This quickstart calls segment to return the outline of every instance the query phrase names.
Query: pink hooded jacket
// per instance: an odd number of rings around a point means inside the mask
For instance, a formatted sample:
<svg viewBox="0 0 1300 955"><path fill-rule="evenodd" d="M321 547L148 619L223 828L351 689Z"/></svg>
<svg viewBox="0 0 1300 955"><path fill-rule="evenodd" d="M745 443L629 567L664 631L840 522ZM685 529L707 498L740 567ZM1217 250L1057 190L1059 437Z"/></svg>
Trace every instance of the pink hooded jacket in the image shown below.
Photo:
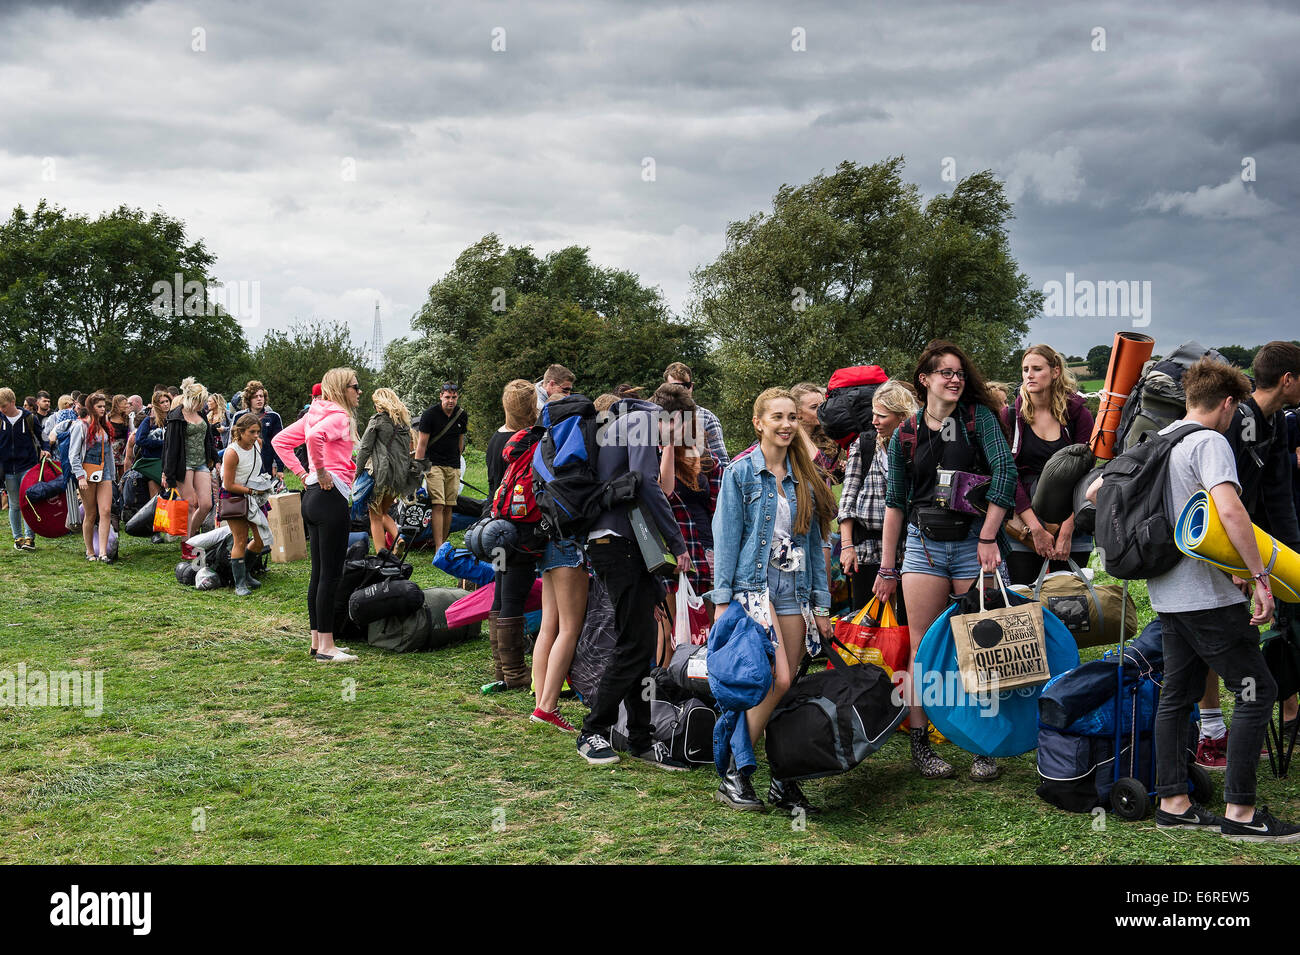
<svg viewBox="0 0 1300 955"><path fill-rule="evenodd" d="M354 452L350 415L340 405L322 398L316 398L306 414L271 438L272 446L285 464L302 480L308 476L293 451L294 447L305 443L312 474L325 469L349 486L353 483L355 472Z"/></svg>

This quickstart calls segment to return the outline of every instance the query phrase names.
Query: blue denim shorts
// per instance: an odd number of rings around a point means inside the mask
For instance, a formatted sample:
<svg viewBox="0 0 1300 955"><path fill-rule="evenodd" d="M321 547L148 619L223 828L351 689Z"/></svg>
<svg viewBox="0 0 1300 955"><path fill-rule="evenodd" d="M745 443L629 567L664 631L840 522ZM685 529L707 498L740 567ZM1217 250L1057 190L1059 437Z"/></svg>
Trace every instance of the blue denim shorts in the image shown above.
<svg viewBox="0 0 1300 955"><path fill-rule="evenodd" d="M797 597L795 578L795 571L783 571L768 562L767 581L769 596L774 612L779 615L801 615L802 611L800 602Z"/></svg>
<svg viewBox="0 0 1300 955"><path fill-rule="evenodd" d="M975 579L979 576L978 541L980 527L973 526L967 538L959 541L939 542L923 537L918 527L909 523L908 527L901 573L919 573L955 580Z"/></svg>
<svg viewBox="0 0 1300 955"><path fill-rule="evenodd" d="M544 573L555 568L568 568L584 566L583 553L575 540L567 538L558 542L548 541L542 558L539 562L539 572Z"/></svg>
<svg viewBox="0 0 1300 955"><path fill-rule="evenodd" d="M199 466L186 469L197 473L210 473L210 468L206 463Z"/></svg>

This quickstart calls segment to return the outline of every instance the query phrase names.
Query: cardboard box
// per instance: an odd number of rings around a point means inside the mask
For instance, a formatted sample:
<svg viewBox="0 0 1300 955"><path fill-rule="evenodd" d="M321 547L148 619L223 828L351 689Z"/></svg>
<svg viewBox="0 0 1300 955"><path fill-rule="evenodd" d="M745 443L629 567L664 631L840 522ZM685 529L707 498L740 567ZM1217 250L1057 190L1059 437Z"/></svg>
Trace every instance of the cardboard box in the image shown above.
<svg viewBox="0 0 1300 955"><path fill-rule="evenodd" d="M271 560L276 563L285 563L307 559L308 554L305 533L301 512L301 495L295 491L281 494L273 495L268 498L271 508L267 518L274 538L271 550Z"/></svg>

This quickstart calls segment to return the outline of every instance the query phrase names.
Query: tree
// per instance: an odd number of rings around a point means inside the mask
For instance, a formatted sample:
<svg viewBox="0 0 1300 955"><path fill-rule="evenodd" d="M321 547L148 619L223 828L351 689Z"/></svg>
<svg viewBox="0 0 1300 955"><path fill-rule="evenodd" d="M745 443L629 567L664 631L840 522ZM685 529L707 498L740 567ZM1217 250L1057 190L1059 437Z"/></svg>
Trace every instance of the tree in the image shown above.
<svg viewBox="0 0 1300 955"><path fill-rule="evenodd" d="M1219 346L1218 351L1231 363L1241 369L1250 369L1257 353L1262 346L1246 347L1235 345Z"/></svg>
<svg viewBox="0 0 1300 955"><path fill-rule="evenodd" d="M1112 349L1112 345L1095 345L1087 353L1088 370L1090 377L1095 379L1104 378L1108 370Z"/></svg>
<svg viewBox="0 0 1300 955"><path fill-rule="evenodd" d="M461 401L470 415L471 438L483 444L502 418L500 398L503 385L513 378L539 379L549 364L562 363L576 372L578 389L592 398L622 381L652 387L660 381L663 368L674 361L684 361L707 377L709 367L703 333L693 325L677 321L668 310L658 289L645 287L634 273L595 265L587 249L573 245L539 258L530 247L504 247L496 235L488 235L459 255L452 269L430 288L428 300L411 322L419 337L395 341L385 353L385 376L414 411L435 401L443 380L461 383Z"/></svg>
<svg viewBox="0 0 1300 955"><path fill-rule="evenodd" d="M722 383L720 413L733 431L745 428L754 397L766 387L803 380L826 381L833 369L852 364L877 363L896 376L910 377L917 354L934 338L948 338L962 346L989 377L1015 377L1022 338L1043 300L1010 256L1005 225L1012 213L999 182L988 172L974 174L922 207L917 188L901 181L902 157L870 165L842 162L832 175L819 174L801 187L782 186L774 198L772 210L729 225L725 249L716 261L695 271L691 315L711 337Z"/></svg>
<svg viewBox="0 0 1300 955"><path fill-rule="evenodd" d="M149 214L122 206L93 220L41 202L29 214L19 205L0 229L0 321L5 325L7 346L0 355L0 377L21 394L43 388L55 393L75 388L86 391L101 387L120 392L147 395L154 382L178 383L189 374L209 383L234 380L247 369L248 346L241 326L209 296L214 258L200 241L188 242L183 223L160 212Z"/></svg>
<svg viewBox="0 0 1300 955"><path fill-rule="evenodd" d="M365 365L364 349L353 343L346 323L313 319L305 322L296 321L288 332L281 330L269 330L253 352L251 362L252 374L266 386L269 403L280 413L286 424L294 421L302 406L310 402L312 386L320 381L325 372L334 367L350 367L356 371L362 389L361 398L362 416L367 413L374 384L374 371Z"/></svg>

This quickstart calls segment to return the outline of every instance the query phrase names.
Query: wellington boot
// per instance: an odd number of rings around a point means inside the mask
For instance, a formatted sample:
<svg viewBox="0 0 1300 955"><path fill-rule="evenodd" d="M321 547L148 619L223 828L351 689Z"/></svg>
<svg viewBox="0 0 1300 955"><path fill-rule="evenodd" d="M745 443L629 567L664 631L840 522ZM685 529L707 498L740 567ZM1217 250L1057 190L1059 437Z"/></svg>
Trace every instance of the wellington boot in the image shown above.
<svg viewBox="0 0 1300 955"><path fill-rule="evenodd" d="M497 636L499 656L505 682L510 689L528 688L531 683L531 672L526 662L525 655L526 642L524 630L524 617L497 618Z"/></svg>

